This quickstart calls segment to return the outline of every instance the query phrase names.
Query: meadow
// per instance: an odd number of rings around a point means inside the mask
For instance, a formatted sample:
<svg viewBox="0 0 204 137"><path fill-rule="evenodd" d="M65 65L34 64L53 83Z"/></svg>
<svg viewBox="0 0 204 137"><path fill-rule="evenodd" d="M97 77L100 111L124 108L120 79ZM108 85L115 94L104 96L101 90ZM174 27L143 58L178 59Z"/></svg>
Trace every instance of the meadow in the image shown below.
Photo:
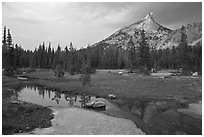
<svg viewBox="0 0 204 137"><path fill-rule="evenodd" d="M58 90L62 92L73 92L83 94L91 94L100 96L104 97L108 97L108 94L115 94L117 98L147 98L151 99L155 98L160 99L183 99L188 100L193 102L202 98L202 77L175 76L167 78L163 78L155 76L145 75L137 73L128 73L124 70L97 70L95 74L91 74L91 86L82 86L82 83L80 79L80 74L76 75L70 75L69 73L65 73L65 77L61 79L55 78L53 70L45 71L38 71L32 72L27 75L35 84L40 86L44 86L49 89ZM123 72L123 74L119 74L118 72Z"/></svg>

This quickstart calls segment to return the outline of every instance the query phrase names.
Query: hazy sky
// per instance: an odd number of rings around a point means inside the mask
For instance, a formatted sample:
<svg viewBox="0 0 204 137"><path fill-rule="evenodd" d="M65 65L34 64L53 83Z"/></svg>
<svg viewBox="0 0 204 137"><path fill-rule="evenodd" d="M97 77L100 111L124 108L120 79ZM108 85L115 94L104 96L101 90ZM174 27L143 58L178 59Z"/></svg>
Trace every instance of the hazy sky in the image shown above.
<svg viewBox="0 0 204 137"><path fill-rule="evenodd" d="M128 3L115 2L109 3L62 3L15 3L7 2L9 3L3 3L2 8L2 25L5 25L12 30L11 31L14 43L21 44L23 48L32 50L44 41L48 45L49 40L52 44L52 47L56 48L59 43L63 48L71 42L73 42L73 46L77 48L85 47L89 44L93 44L107 37L114 32L122 27L127 26L145 17L149 12L153 12L156 21L161 24L172 29L180 28L182 24L185 24L202 21L202 3L161 3L157 2L153 3L137 3L139 2L132 3L128 2Z"/></svg>

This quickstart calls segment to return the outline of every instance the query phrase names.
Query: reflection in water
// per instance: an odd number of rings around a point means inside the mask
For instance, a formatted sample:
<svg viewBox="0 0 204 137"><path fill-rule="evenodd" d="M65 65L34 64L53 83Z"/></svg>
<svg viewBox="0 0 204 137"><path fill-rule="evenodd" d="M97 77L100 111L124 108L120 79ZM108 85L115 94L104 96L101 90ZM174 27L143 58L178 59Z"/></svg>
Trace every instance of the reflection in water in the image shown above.
<svg viewBox="0 0 204 137"><path fill-rule="evenodd" d="M60 103L61 95L59 92L55 91L54 90L54 94L55 94L53 98L51 99L54 100L55 100L58 105Z"/></svg>
<svg viewBox="0 0 204 137"><path fill-rule="evenodd" d="M97 100L101 100L103 98L97 98L93 96L81 95L77 95L73 93L70 93L66 92L62 93L55 91L48 90L44 87L28 86L24 88L22 88L17 91L15 91L19 93L17 95L19 96L18 99L21 100L30 102L44 106L52 106L57 107L55 106L66 107L71 106L84 107L87 102L89 102Z"/></svg>
<svg viewBox="0 0 204 137"><path fill-rule="evenodd" d="M150 131L149 134L202 134L202 120L196 119L194 118L178 112L176 111L177 105L175 102L161 101L158 100L152 101L151 100L147 101L143 100L139 101L134 99L130 100L130 99L126 100L124 99L122 100L115 100L111 101L113 102L123 110L128 111L136 116L140 117L143 122L146 123Z"/></svg>
<svg viewBox="0 0 204 137"><path fill-rule="evenodd" d="M137 123L138 122L138 118L146 125L144 129L141 129L148 134L201 134L202 129L202 120L196 119L183 114L176 111L176 107L177 107L175 102L162 101L156 100L152 101L152 100L125 99L124 99L116 99L111 101L112 103L106 100L106 101L107 109L103 112L115 116L119 116L124 118L128 118L132 120ZM43 87L29 86L25 87L27 88L20 88L15 92L19 92L17 96L19 100L30 102L44 106L61 107L68 107L73 106L80 107L84 107L87 102L99 100L105 100L105 99L99 97L84 95L79 95L72 93L67 93L69 92L62 93L55 91L48 90Z"/></svg>

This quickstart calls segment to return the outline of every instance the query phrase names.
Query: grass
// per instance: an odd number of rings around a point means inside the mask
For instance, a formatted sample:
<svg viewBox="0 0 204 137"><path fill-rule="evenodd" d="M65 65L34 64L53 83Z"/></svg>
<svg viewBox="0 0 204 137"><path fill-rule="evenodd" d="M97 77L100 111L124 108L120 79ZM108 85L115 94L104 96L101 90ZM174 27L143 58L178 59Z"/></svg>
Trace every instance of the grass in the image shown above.
<svg viewBox="0 0 204 137"><path fill-rule="evenodd" d="M196 100L202 98L202 92L199 91L202 89L202 78L193 79L185 77L174 77L163 79L158 78L158 77L138 75L139 74L133 74L119 75L116 70L109 73L106 71L98 71L94 74L91 75L91 86L82 86L82 83L79 78L81 76L79 75L70 76L67 72L64 79L58 79L54 77L54 73L51 71L46 71L42 72L34 72L29 74L29 77L34 78L33 82L38 85L42 86L46 86L47 88L54 89L65 92L74 91L78 93L88 93L106 97L111 93L116 95L116 97L121 98L139 98L143 97L148 98L182 98L190 100Z"/></svg>
<svg viewBox="0 0 204 137"><path fill-rule="evenodd" d="M117 98L121 99L126 104L130 105L135 98L140 98L151 99L155 98L164 99L172 98L181 103L177 105L179 106L185 104L186 100L189 102L195 102L202 99L202 92L200 92L202 89L202 78L194 78L194 79L187 77L173 77L162 79L152 76L146 76L139 74L129 74L121 69L126 75L119 75L118 72L120 70L111 70L111 74L106 70L101 70L91 75L91 86L82 86L82 82L80 80L80 75L74 75L72 76L65 72L65 78L59 79L54 76L54 72L50 70L51 71L38 71L32 72L26 75L30 78L31 83L35 84L39 86L44 86L49 89L56 90L63 92L71 92L73 91L80 94L91 94L104 97L108 97L108 94L115 94ZM12 103L9 98L15 94L12 89L16 89L21 87L22 83L15 78L10 78L4 77L2 82L3 86L3 103L2 112L3 126L3 134L10 134L30 131L38 127L46 127L51 126L50 120L53 116L50 109L36 105L28 103L23 102L17 103Z"/></svg>
<svg viewBox="0 0 204 137"><path fill-rule="evenodd" d="M51 121L50 121L53 117L52 110L48 108L33 104L19 101L12 101L11 97L15 96L15 94L16 94L14 89L19 89L22 85L21 81L17 80L19 79L13 78L3 77L2 82L2 129L2 133L3 135L8 134L13 134L21 132L27 132L40 127L47 127L51 126Z"/></svg>

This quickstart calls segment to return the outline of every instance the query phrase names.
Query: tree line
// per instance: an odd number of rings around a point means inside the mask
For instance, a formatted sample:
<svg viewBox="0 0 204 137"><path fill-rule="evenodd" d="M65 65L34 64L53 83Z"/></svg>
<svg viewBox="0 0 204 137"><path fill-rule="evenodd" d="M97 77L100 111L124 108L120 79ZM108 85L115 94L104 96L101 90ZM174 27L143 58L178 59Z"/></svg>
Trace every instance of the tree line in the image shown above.
<svg viewBox="0 0 204 137"><path fill-rule="evenodd" d="M148 40L144 30L140 30L140 37L139 46L136 46L133 41L133 36L128 40L127 49L125 49L120 46L116 45L112 45L105 43L100 42L97 46L89 46L86 48L82 48L78 50L71 43L63 49L59 44L56 50L52 47L50 41L47 46L44 42L39 45L34 51L30 50L26 50L21 47L21 45L12 43L12 37L9 29L7 30L5 26L3 31L2 46L2 67L7 71L9 75L12 75L15 70L19 68L26 68L28 67L36 69L36 68L51 69L59 68L59 67L65 71L72 73L70 74L81 73L86 67L90 72L96 69L130 69L131 72L137 69L144 70L150 70L151 68L160 69L178 69L182 67L186 72L193 71L197 71L201 73L202 69L202 46L200 42L195 46L189 46L187 43L187 37L184 26L182 28L181 35L181 39L178 46L170 48L156 50L154 47L149 48Z"/></svg>

